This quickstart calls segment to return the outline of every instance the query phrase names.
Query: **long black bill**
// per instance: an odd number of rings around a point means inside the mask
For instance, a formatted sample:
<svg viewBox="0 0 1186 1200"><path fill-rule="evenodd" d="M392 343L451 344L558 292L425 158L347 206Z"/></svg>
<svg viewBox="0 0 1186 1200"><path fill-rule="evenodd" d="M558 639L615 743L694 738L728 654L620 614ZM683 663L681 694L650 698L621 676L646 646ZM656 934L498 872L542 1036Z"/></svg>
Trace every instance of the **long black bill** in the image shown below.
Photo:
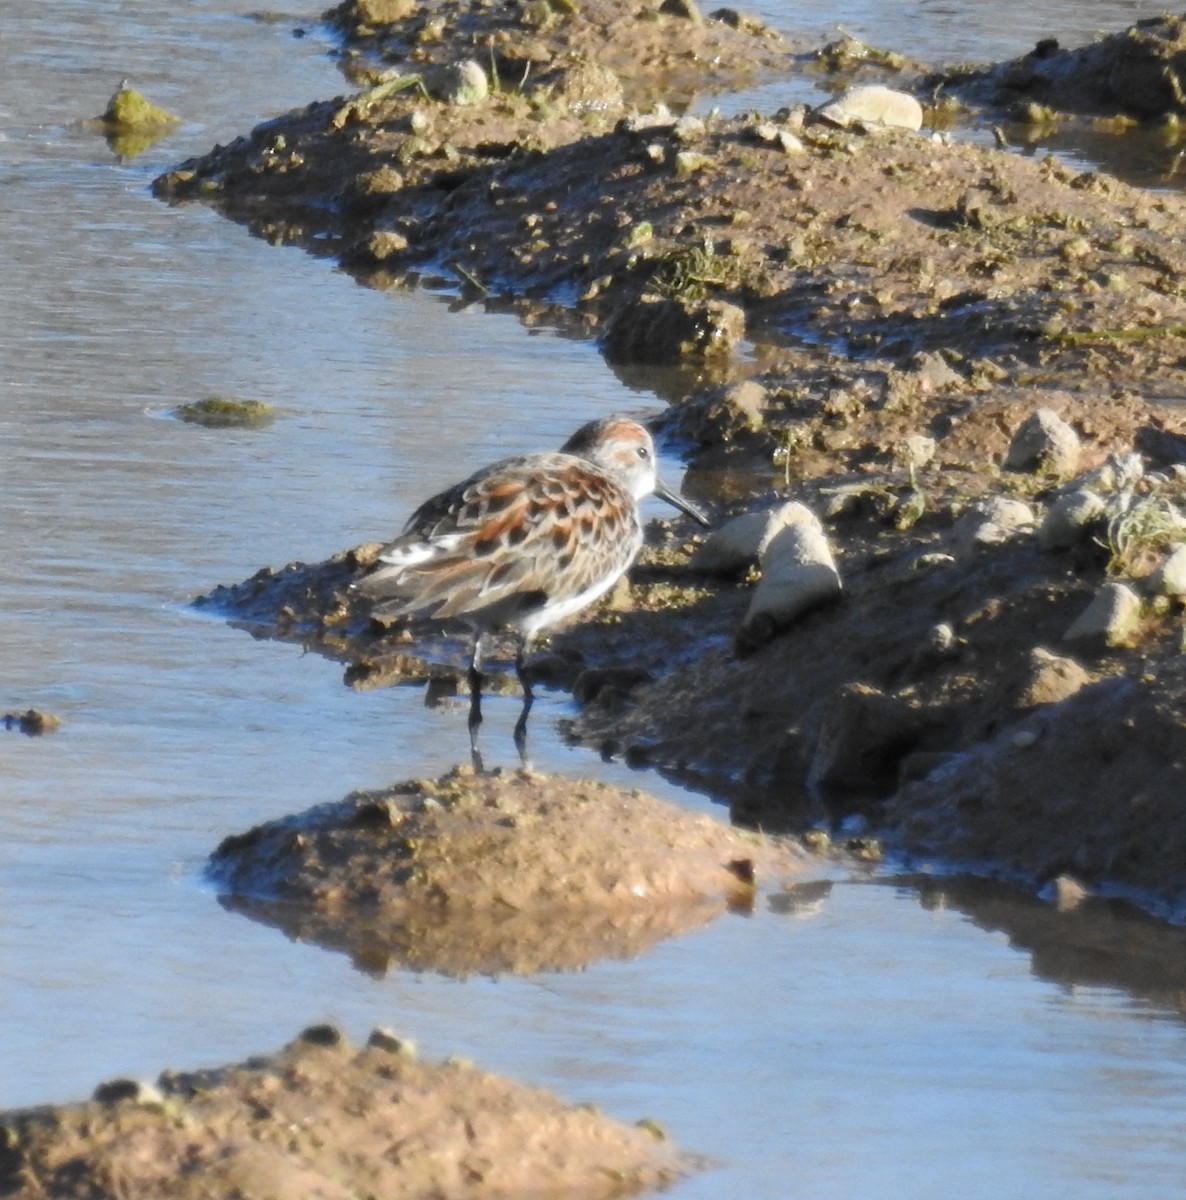
<svg viewBox="0 0 1186 1200"><path fill-rule="evenodd" d="M695 506L676 493L660 480L656 479L654 490L655 495L684 512L705 527L710 527L710 522L707 516Z"/></svg>

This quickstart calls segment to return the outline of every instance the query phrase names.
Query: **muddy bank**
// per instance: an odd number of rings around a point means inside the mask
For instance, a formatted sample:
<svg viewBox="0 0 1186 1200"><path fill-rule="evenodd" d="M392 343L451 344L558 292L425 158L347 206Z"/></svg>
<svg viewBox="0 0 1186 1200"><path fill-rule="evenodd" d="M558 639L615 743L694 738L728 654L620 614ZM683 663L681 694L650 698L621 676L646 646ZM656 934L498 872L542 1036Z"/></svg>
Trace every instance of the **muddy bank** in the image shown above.
<svg viewBox="0 0 1186 1200"><path fill-rule="evenodd" d="M442 779L407 782L379 792L362 793L227 838L211 858L209 870L228 907L284 929L291 936L348 952L360 967L376 975L395 967L451 973L521 973L580 968L603 956L636 956L657 940L696 928L725 910L752 907L759 887L768 889L803 871L810 860L795 844L739 831L636 792L629 793L597 783L522 773L482 775L461 767Z"/></svg>
<svg viewBox="0 0 1186 1200"><path fill-rule="evenodd" d="M684 95L653 34L690 68L712 59L741 75L792 69L833 70L835 84L886 77L907 88L924 75L898 59L796 55L751 21L668 3L624 17L620 8L448 5L439 11L340 9L351 63L372 73L366 89L273 121L157 180L157 194L174 201L201 199L266 236L334 255L371 287L401 286L430 273L451 275L470 298L520 306L526 321L561 321L598 339L617 371L667 364L663 430L692 448L686 488L724 519L800 501L819 519L837 583L828 600L783 619L752 620L753 594L771 572L758 553L726 570L702 568L699 536L680 522L658 523L630 583L555 638L535 670L580 700L573 737L713 788L744 822L795 829L860 813L905 851L973 862L1040 882L1070 870L1089 883L1143 887L1173 907L1186 901L1174 767L1186 751L1171 714L1181 696L1182 591L1163 584L1182 534L1186 375L1185 204L1096 173L968 144L936 128L952 114L929 109L919 131L789 108L735 119L682 117L659 104ZM460 643L415 623L387 630L371 625L347 586L375 549L363 546L324 564L291 566L215 592L205 601L264 636L289 636L343 660L352 686L425 679L434 694L456 690ZM1161 38L1160 62L1176 61L1174 22L1109 39L1114 91L1130 46ZM617 13L624 34L599 58L597 24ZM1085 90L1105 50L1076 57ZM1109 748L1107 770L1068 769ZM701 77L714 87L731 82L716 66Z"/></svg>
<svg viewBox="0 0 1186 1200"><path fill-rule="evenodd" d="M213 1069L163 1073L154 1085L121 1079L100 1085L89 1102L0 1113L0 1192L20 1200L82 1195L101 1200L132 1195L183 1199L219 1195L255 1200L281 1196L341 1198L364 1195L392 1197L616 1197L651 1190L693 1169L692 1161L677 1153L652 1121L626 1126L583 1106L569 1106L548 1093L498 1078L457 1059L437 1065L417 1060L412 1044L377 1029L364 1049L353 1048L332 1026L313 1027L279 1053Z"/></svg>

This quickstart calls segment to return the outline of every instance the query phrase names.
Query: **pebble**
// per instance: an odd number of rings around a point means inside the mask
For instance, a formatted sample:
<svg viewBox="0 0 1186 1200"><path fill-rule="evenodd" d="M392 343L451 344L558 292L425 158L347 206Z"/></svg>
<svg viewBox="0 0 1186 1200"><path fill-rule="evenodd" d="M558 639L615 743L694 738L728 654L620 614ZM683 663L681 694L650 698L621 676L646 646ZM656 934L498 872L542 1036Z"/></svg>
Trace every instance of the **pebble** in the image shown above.
<svg viewBox="0 0 1186 1200"><path fill-rule="evenodd" d="M1141 599L1129 584L1111 580L1099 589L1086 609L1072 624L1063 636L1063 640L1070 643L1115 646L1123 643L1139 622L1141 610Z"/></svg>
<svg viewBox="0 0 1186 1200"><path fill-rule="evenodd" d="M906 467L916 470L926 466L934 459L937 449L937 443L934 438L919 434L912 434L903 439L897 449L897 456Z"/></svg>
<svg viewBox="0 0 1186 1200"><path fill-rule="evenodd" d="M964 546L970 548L979 545L998 545L1030 531L1035 523L1034 513L1030 506L1021 501L999 497L994 497L975 502L962 514L955 527L956 539Z"/></svg>
<svg viewBox="0 0 1186 1200"><path fill-rule="evenodd" d="M795 503L788 503L778 508L741 514L727 521L711 533L692 555L689 565L693 570L725 575L738 573L760 559L773 537L796 518L796 513L802 506Z"/></svg>
<svg viewBox="0 0 1186 1200"><path fill-rule="evenodd" d="M386 1027L376 1027L372 1031L368 1039L367 1045L371 1047L413 1059L417 1058L417 1049L414 1041L399 1036Z"/></svg>
<svg viewBox="0 0 1186 1200"><path fill-rule="evenodd" d="M97 1102L111 1105L129 1103L145 1107L163 1106L165 1102L163 1094L154 1084L139 1080L124 1078L120 1078L101 1083L95 1089L91 1097Z"/></svg>
<svg viewBox="0 0 1186 1200"><path fill-rule="evenodd" d="M848 89L834 101L814 110L817 117L842 129L847 129L859 124L895 127L916 131L921 129L923 122L923 110L917 99L908 93L879 85L868 85Z"/></svg>
<svg viewBox="0 0 1186 1200"><path fill-rule="evenodd" d="M1096 493L1085 488L1077 488L1060 496L1047 512L1038 530L1039 545L1043 550L1052 551L1068 549L1085 541L1090 535L1093 524L1103 516L1106 506L1105 501Z"/></svg>
<svg viewBox="0 0 1186 1200"><path fill-rule="evenodd" d="M429 92L436 98L444 102L460 106L472 105L485 99L489 92L489 83L486 73L481 64L471 59L465 59L453 64L449 64L432 73L426 83Z"/></svg>
<svg viewBox="0 0 1186 1200"><path fill-rule="evenodd" d="M795 502L783 508L785 524L769 541L760 557L762 573L738 635L739 648L753 648L812 608L839 595L843 585L823 528L815 514L803 504Z"/></svg>
<svg viewBox="0 0 1186 1200"><path fill-rule="evenodd" d="M1079 466L1081 443L1079 436L1072 426L1050 408L1039 408L1022 423L1014 434L1004 462L1004 469L1021 472L1054 474L1060 478L1068 478L1074 475Z"/></svg>
<svg viewBox="0 0 1186 1200"><path fill-rule="evenodd" d="M1063 873L1054 879L1051 886L1055 906L1059 912L1070 912L1092 896L1091 890L1072 876Z"/></svg>
<svg viewBox="0 0 1186 1200"><path fill-rule="evenodd" d="M1028 675L1024 682L1017 700L1018 707L1029 708L1062 701L1074 695L1093 678L1079 663L1069 657L1057 655L1041 647L1031 649Z"/></svg>
<svg viewBox="0 0 1186 1200"><path fill-rule="evenodd" d="M1150 575L1147 582L1148 589L1152 594L1173 597L1186 597L1186 544L1176 544L1159 566Z"/></svg>

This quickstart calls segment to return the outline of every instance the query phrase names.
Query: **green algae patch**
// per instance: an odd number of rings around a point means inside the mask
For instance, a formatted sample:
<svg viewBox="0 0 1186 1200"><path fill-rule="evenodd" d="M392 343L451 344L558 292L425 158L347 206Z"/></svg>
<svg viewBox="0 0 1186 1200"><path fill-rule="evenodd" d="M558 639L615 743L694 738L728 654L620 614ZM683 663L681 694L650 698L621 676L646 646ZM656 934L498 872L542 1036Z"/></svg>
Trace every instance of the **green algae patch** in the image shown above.
<svg viewBox="0 0 1186 1200"><path fill-rule="evenodd" d="M133 158L156 142L179 123L180 118L147 100L138 90L122 86L112 96L104 113L86 123L105 136L111 150L121 158Z"/></svg>
<svg viewBox="0 0 1186 1200"><path fill-rule="evenodd" d="M151 103L137 90L124 87L115 92L102 116L97 120L113 134L144 133L153 130L162 133L179 122L179 117Z"/></svg>
<svg viewBox="0 0 1186 1200"><path fill-rule="evenodd" d="M173 412L179 420L209 428L261 428L271 423L275 416L275 407L258 400L211 396L204 399L179 406Z"/></svg>

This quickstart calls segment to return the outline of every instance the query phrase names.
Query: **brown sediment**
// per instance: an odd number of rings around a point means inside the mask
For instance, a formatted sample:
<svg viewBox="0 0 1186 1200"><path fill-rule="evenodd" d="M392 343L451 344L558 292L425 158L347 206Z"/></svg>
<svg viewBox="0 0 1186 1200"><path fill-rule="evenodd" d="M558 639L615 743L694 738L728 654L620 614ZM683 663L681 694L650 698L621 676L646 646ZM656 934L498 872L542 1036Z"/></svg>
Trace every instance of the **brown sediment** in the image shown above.
<svg viewBox="0 0 1186 1200"><path fill-rule="evenodd" d="M125 1079L108 1081L85 1103L6 1111L0 1115L0 1192L17 1200L83 1195L104 1200L135 1195L170 1200L217 1196L254 1200L302 1196L336 1200L370 1194L410 1200L443 1195L501 1200L525 1196L610 1198L652 1190L693 1169L650 1120L627 1126L584 1106L570 1106L548 1093L499 1078L460 1060L436 1064L417 1060L412 1045L385 1031L375 1031L365 1049L352 1048L335 1028L314 1026L277 1054L210 1069L164 1073L154 1085Z"/></svg>
<svg viewBox="0 0 1186 1200"><path fill-rule="evenodd" d="M598 783L525 773L480 775L461 767L442 779L413 781L377 792L366 792L231 836L213 854L210 868L228 907L284 929L291 936L348 952L359 967L379 976L395 966L464 975L582 968L598 958L636 956L656 941L699 927L729 907L749 909L760 887L772 887L804 870L808 857L792 843L740 831L637 792L626 792Z"/></svg>

